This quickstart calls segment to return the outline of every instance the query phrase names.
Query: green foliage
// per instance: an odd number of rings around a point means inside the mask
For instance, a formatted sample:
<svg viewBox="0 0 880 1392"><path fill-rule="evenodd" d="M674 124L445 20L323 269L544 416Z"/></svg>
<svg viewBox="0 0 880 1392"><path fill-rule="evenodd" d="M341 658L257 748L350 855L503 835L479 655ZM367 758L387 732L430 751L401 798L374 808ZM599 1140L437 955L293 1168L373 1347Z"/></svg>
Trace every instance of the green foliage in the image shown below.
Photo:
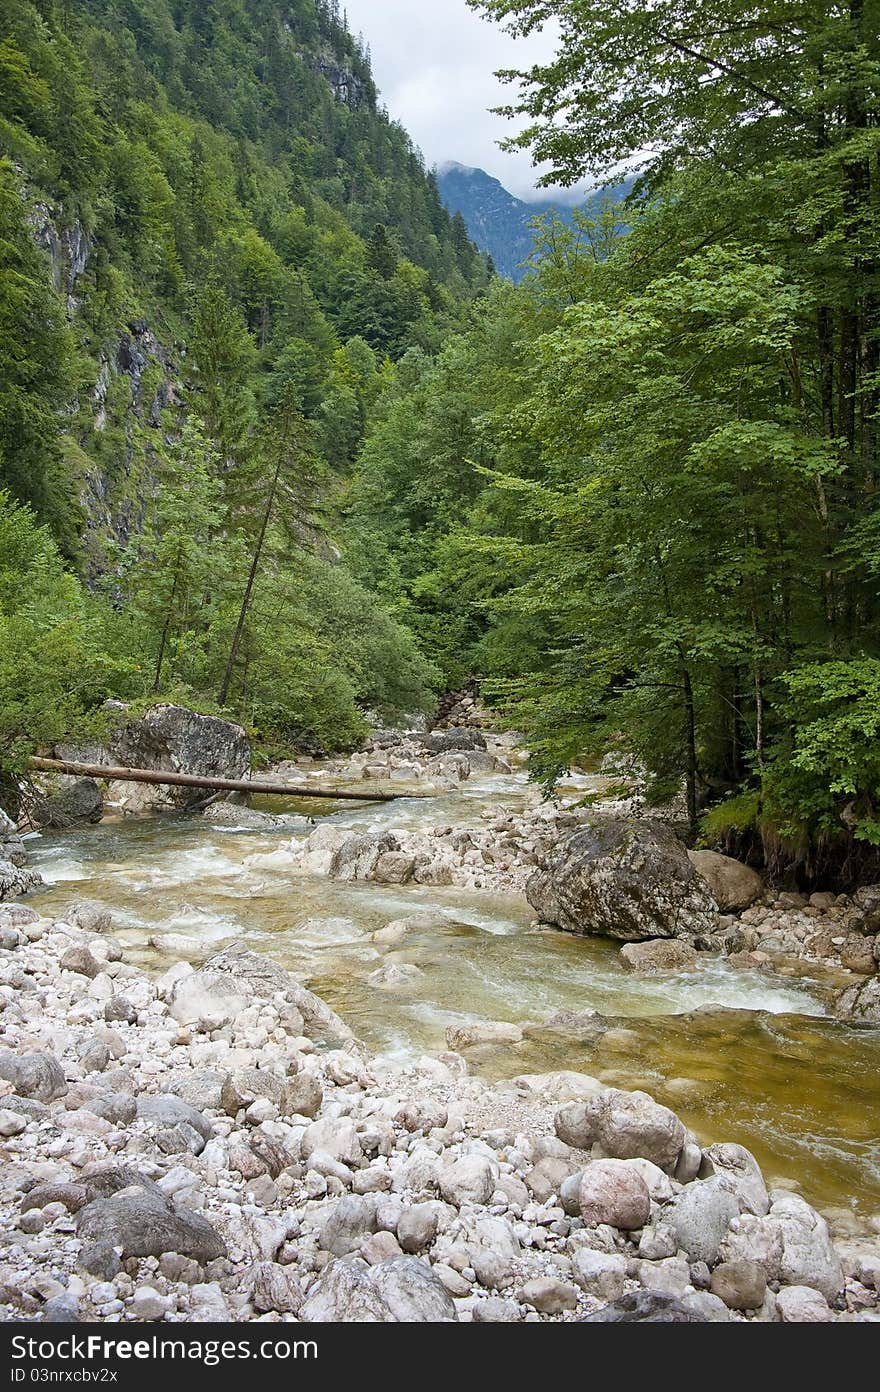
<svg viewBox="0 0 880 1392"><path fill-rule="evenodd" d="M15 502L7 492L0 491L0 776L21 772L35 748L95 726L89 718L123 674L107 657L100 612L89 605L76 579L65 568L48 530L38 525L31 510Z"/></svg>
<svg viewBox="0 0 880 1392"><path fill-rule="evenodd" d="M75 546L77 515L66 497L71 483L63 465L60 445L62 422L59 414L74 389L73 341L58 300L49 283L47 262L35 245L28 211L11 165L0 159L0 486L9 490L19 501L30 504L41 518L52 525L69 550Z"/></svg>
<svg viewBox="0 0 880 1392"><path fill-rule="evenodd" d="M880 846L880 657L862 657L849 660L811 664L786 674L787 707L792 735L784 739L768 774L768 784L783 816L806 825L813 836L841 836L845 827L857 840Z"/></svg>
<svg viewBox="0 0 880 1392"><path fill-rule="evenodd" d="M436 345L487 281L485 263L441 207L435 184L405 133L379 109L367 55L326 0L237 0L209 7L191 0L85 0L78 4L0 0L0 141L9 158L0 164L0 484L34 511L88 577L88 590L64 570L42 530L44 634L30 610L8 614L2 707L9 731L7 763L68 725L106 694L141 703L171 692L209 709L222 690L226 707L269 735L350 746L363 733L366 708L387 714L425 706L437 676L403 627L337 564L314 560L312 550L329 555L337 500L394 357L415 344ZM23 669L13 638L29 653L27 706L12 690ZM297 427L281 448L278 423L286 411ZM81 670L72 679L67 644L84 652Z"/></svg>
<svg viewBox="0 0 880 1392"><path fill-rule="evenodd" d="M415 370L405 356L367 442L352 494L353 563L379 578L447 673L472 673L530 741L532 775L549 785L571 764L611 746L646 772L649 796L664 798L684 787L693 831L706 807L705 834L758 839L776 870L793 860L817 870L816 847L836 845L837 866L854 863L852 843L877 840L876 675L880 646L877 420L880 409L880 244L876 173L880 59L875 7L806 5L656 4L601 5L590 0L473 0L517 33L557 20L561 40L555 58L521 76L516 110L532 123L512 141L548 163L548 179L572 183L586 173L613 180L639 157L644 177L625 207L594 210L576 228L548 219L538 226L532 275L517 292L492 293L464 336Z"/></svg>

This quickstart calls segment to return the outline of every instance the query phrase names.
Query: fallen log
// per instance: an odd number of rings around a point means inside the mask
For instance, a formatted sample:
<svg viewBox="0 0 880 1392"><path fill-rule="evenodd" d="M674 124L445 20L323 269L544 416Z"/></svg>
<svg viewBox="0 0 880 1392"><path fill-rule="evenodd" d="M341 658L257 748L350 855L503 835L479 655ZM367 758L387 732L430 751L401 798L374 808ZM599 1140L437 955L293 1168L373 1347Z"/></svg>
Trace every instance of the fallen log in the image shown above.
<svg viewBox="0 0 880 1392"><path fill-rule="evenodd" d="M374 789L360 791L288 784L270 781L231 779L158 770L152 770L91 764L81 762L32 757L29 761L30 768L36 771L48 772L113 781L127 781L151 784L210 789L221 792L239 792L248 794L372 802L393 800L410 797L424 798L432 795L422 791L413 792L403 790L396 792Z"/></svg>

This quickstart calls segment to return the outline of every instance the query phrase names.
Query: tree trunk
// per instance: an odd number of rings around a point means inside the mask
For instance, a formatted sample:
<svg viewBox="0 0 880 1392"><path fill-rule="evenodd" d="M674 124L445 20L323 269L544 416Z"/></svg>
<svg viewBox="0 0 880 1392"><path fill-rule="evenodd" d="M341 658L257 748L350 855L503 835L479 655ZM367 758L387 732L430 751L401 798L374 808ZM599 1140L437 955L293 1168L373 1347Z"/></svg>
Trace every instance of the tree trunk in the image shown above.
<svg viewBox="0 0 880 1392"><path fill-rule="evenodd" d="M179 580L179 564L175 574L172 590L168 603L168 609L162 631L159 650L155 669L153 689L154 693L159 693L161 685L161 676L167 640L172 618L174 601L176 596Z"/></svg>
<svg viewBox="0 0 880 1392"><path fill-rule="evenodd" d="M224 706L228 698L239 648L251 602L252 594L267 530L275 502L282 465L283 451L279 449L274 475L267 500L237 623L218 699L220 705Z"/></svg>

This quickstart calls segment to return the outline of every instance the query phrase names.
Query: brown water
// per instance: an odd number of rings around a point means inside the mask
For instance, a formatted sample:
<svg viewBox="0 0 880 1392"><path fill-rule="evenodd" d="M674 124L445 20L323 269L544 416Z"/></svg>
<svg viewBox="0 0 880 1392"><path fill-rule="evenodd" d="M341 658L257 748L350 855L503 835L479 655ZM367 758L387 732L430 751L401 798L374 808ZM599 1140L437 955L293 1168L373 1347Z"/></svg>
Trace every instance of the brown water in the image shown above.
<svg viewBox="0 0 880 1392"><path fill-rule="evenodd" d="M490 1078L563 1067L589 1072L616 1086L641 1086L670 1105L706 1140L738 1140L754 1150L769 1176L797 1181L805 1196L820 1206L844 1205L866 1213L880 1209L880 1031L851 1031L825 1016L824 995L817 982L738 970L713 957L697 972L642 978L623 970L615 944L532 929L533 916L523 897L440 887L397 887L341 882L300 874L287 847L310 830L304 815L285 828L261 833L214 826L204 818L159 818L110 823L30 842L36 864L49 884L33 901L43 912L60 912L76 896L100 900L114 912L116 934L143 965L158 969L174 959L147 945L148 934L176 933L200 940L205 954L224 941L239 937L294 971L330 1002L373 1049L403 1059L444 1047L447 1025L484 1019L523 1022L545 1019L558 1010L599 1010L615 1027L591 1045L547 1034L475 1060L474 1067ZM429 801L407 800L385 805L289 804L290 814L321 812L351 828L417 828L439 823L474 824L488 805L521 806L528 792L520 775L471 781L461 791ZM368 935L394 918L430 909L444 916L435 928L412 933L394 955L376 948ZM365 978L388 958L416 965L423 974L404 989L378 989Z"/></svg>

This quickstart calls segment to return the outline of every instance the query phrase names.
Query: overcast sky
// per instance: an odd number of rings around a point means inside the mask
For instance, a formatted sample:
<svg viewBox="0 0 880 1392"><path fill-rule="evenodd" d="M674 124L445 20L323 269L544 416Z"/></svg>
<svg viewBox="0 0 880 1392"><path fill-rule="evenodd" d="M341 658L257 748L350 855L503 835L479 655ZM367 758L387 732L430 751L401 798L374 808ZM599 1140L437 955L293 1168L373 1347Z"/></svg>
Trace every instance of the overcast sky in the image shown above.
<svg viewBox="0 0 880 1392"><path fill-rule="evenodd" d="M493 76L497 68L526 67L553 54L553 40L549 33L524 40L512 40L499 26L485 21L462 0L343 0L352 32L362 32L372 48L373 70L389 113L406 128L430 165L452 160L486 169L518 196L530 197L537 176L527 152L503 153L496 142L514 129L512 123L489 110L510 99L511 90Z"/></svg>

